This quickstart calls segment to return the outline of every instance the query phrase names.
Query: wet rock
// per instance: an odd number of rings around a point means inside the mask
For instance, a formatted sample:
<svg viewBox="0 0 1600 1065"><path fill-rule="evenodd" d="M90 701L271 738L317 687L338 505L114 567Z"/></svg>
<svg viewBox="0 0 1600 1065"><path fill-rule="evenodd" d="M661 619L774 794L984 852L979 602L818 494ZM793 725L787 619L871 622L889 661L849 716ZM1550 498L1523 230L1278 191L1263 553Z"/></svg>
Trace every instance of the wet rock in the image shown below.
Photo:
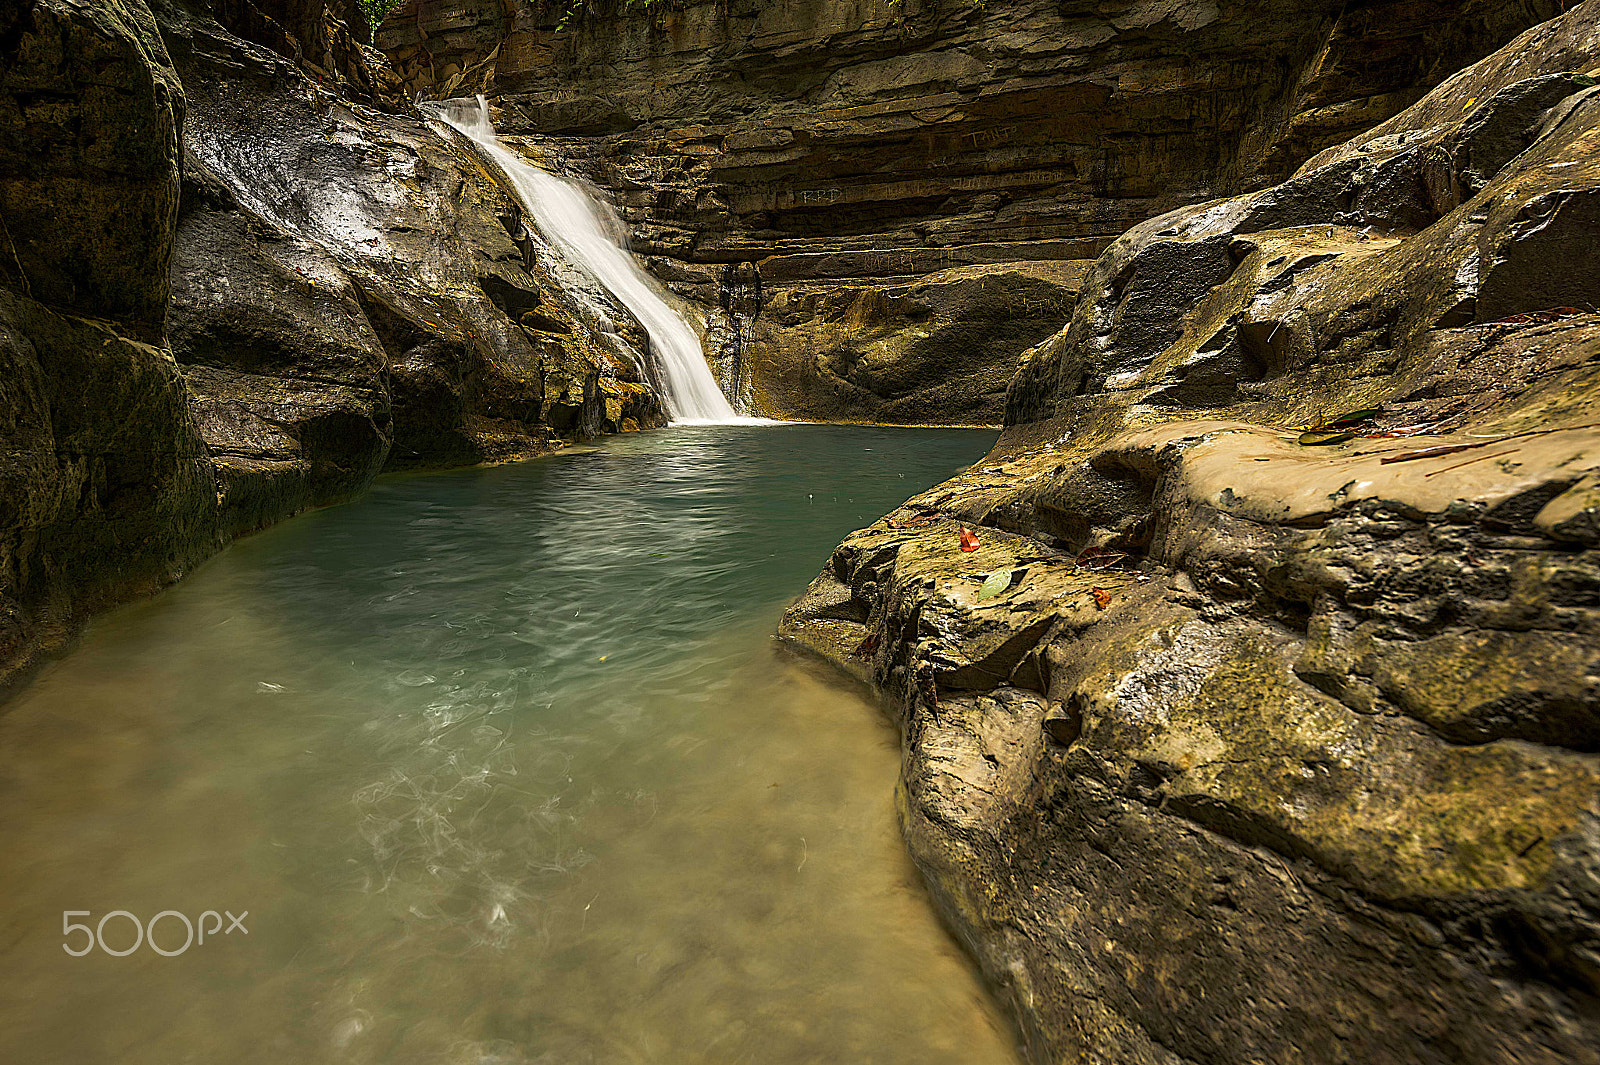
<svg viewBox="0 0 1600 1065"><path fill-rule="evenodd" d="M39 0L0 13L0 246L0 281L12 290L63 310L121 321L145 341L159 338L167 297L166 263L178 204L179 129L184 109L183 91L150 12L141 0L106 0L92 4Z"/></svg>
<svg viewBox="0 0 1600 1065"><path fill-rule="evenodd" d="M1069 326L1032 349L1009 390L1006 433L990 458L844 542L782 628L796 642L840 662L845 640L878 641L870 660L852 665L888 694L907 746L900 801L908 841L944 912L1018 1016L1030 1055L1038 1061L1600 1062L1600 1034L1589 1013L1600 975L1600 760L1600 564L1591 514L1600 459L1600 325L1580 247L1592 239L1587 198L1600 185L1591 71L1600 64L1600 5L1591 0L1453 78L1392 121L1315 159L1284 184L1152 219L1118 239L1087 274ZM976 602L974 575L1008 564L1044 570L1043 593ZM1379 412L1344 442L1303 447L1302 429L1365 407ZM991 557L967 562L948 529L973 525ZM835 631L816 612L824 600L832 617L866 618ZM905 514L934 515L928 527L906 527Z"/></svg>
<svg viewBox="0 0 1600 1065"><path fill-rule="evenodd" d="M0 685L18 676L41 653L59 649L89 613L174 581L213 549L215 488L209 461L191 415L188 391L169 353L131 337L115 323L60 314L35 301L0 288L0 592Z"/></svg>
<svg viewBox="0 0 1600 1065"><path fill-rule="evenodd" d="M260 528L310 507L347 501L366 489L390 448L388 395L329 383L245 373L191 365L184 370L196 421L216 468L223 533L230 536Z"/></svg>
<svg viewBox="0 0 1600 1065"><path fill-rule="evenodd" d="M500 128L553 138L566 162L617 194L637 247L659 265L663 279L758 264L767 289L859 303L872 339L856 344L829 320L783 326L736 311L714 326L723 378L771 414L856 420L993 423L1000 382L1048 331L977 314L946 380L926 376L936 357L898 350L940 347L871 302L877 291L958 267L1090 260L1128 227L1186 204L1275 185L1313 154L1400 111L1449 74L1563 8L1557 0L1386 0L1353 6L1339 0L1082 4L1024 0L948 4L873 0L855 5L709 0L652 7L582 8L557 32L562 6L475 0L408 0L384 24L378 38L413 90L440 96L486 90L501 107ZM1511 144L1516 107L1482 134L1484 146ZM713 278L681 287L718 317L718 286ZM818 349L838 356L819 366Z"/></svg>
<svg viewBox="0 0 1600 1065"><path fill-rule="evenodd" d="M179 193L178 132L184 97L148 9L137 0L88 5L41 0L0 13L0 368L0 686L18 677L41 654L61 647L88 613L175 579L212 549L215 487L177 366L160 346Z"/></svg>
<svg viewBox="0 0 1600 1065"><path fill-rule="evenodd" d="M1015 370L1016 354L1050 336L1071 310L1086 263L1022 263L956 268L897 285L769 287L741 355L757 406L815 420L958 424L999 424L1006 386Z"/></svg>

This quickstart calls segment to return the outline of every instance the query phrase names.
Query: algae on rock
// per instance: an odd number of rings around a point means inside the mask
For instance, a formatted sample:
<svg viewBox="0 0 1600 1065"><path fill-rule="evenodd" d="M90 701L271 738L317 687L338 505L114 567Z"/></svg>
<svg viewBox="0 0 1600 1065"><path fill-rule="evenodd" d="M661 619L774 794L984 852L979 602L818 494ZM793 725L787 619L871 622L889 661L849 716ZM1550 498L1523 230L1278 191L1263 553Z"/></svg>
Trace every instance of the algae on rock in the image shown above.
<svg viewBox="0 0 1600 1065"><path fill-rule="evenodd" d="M990 458L845 541L782 625L786 636L878 684L899 718L907 754L899 798L907 838L946 915L1014 1009L1036 1061L1600 1062L1592 996L1600 992L1600 573L1594 485L1600 463L1600 290L1587 262L1600 230L1589 205L1600 183L1600 2L1589 0L1452 78L1402 114L1265 190L1174 212L1136 227L1113 243L1089 271L1069 325L1027 354L1008 393L1007 429ZM1365 407L1381 412L1347 442L1303 447L1301 430ZM976 601L984 575L1007 566L1024 574L1005 595ZM958 524L977 530L979 553L960 551Z"/></svg>
<svg viewBox="0 0 1600 1065"><path fill-rule="evenodd" d="M638 337L625 312L595 293L569 293L544 267L551 253L534 245L516 206L472 153L429 125L383 78L383 59L356 46L330 0L223 3L206 0L39 0L0 16L0 124L10 133L0 151L0 412L10 505L0 517L0 682L65 641L89 613L176 579L229 538L313 507L352 499L382 468L463 464L537 454L570 439L665 422L660 403L634 358L601 329L601 315Z"/></svg>

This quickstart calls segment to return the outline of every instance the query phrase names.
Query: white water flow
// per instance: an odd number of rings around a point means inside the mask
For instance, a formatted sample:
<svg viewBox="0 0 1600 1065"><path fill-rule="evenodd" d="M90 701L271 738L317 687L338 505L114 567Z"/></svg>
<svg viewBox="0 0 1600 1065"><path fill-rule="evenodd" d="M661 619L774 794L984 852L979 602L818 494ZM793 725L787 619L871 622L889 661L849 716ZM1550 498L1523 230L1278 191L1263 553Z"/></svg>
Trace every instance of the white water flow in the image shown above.
<svg viewBox="0 0 1600 1065"><path fill-rule="evenodd" d="M625 305L646 329L663 379L667 409L675 424L757 423L764 420L739 417L719 388L707 364L698 335L661 296L628 251L608 235L604 211L581 187L537 168L498 141L485 100L479 96L475 111L456 101L440 111L440 119L469 138L497 163L513 186L528 216L567 259L581 268Z"/></svg>

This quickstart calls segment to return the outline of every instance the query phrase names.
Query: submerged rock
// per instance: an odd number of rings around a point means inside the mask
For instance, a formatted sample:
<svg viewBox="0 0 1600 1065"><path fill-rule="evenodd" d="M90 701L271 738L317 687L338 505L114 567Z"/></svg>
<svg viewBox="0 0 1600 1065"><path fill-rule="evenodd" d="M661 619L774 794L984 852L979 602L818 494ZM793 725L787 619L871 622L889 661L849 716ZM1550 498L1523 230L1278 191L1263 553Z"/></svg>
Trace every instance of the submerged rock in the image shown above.
<svg viewBox="0 0 1600 1065"><path fill-rule="evenodd" d="M947 917L1017 1013L1031 1057L1039 1061L1600 1062L1592 1005L1600 983L1600 567L1593 515L1600 458L1600 305L1587 259L1598 234L1588 204L1600 185L1595 69L1600 66L1600 3L1590 0L1455 77L1373 132L1325 152L1274 188L1169 214L1130 230L1094 264L1068 327L1030 351L1008 394L1007 429L991 458L846 541L782 625L785 635L879 685L901 723L907 755L899 799L907 838ZM1305 447L1301 432L1366 408L1347 441ZM985 576L1007 566L1024 575L1002 594L977 601ZM960 551L958 522L977 529L979 552Z"/></svg>

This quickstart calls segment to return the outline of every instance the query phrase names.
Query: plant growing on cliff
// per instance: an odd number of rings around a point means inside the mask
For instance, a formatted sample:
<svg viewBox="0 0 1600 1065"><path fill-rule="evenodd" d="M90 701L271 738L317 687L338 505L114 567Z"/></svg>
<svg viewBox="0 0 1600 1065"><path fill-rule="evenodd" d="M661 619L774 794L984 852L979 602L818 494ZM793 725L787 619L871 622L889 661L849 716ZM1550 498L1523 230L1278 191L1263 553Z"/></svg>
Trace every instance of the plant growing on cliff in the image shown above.
<svg viewBox="0 0 1600 1065"><path fill-rule="evenodd" d="M384 20L389 12L399 4L402 0L355 0L358 6L366 20L369 33L369 43L375 43L377 30Z"/></svg>
<svg viewBox="0 0 1600 1065"><path fill-rule="evenodd" d="M536 0L536 7L542 25L551 14L558 12L555 27L557 32L565 31L576 20L587 17L621 16L640 11L681 9L689 4L692 0ZM891 14L887 25L903 25L906 21L905 0L889 0ZM986 13L988 0L966 0L972 9Z"/></svg>
<svg viewBox="0 0 1600 1065"><path fill-rule="evenodd" d="M591 5L588 0L539 0L538 9L542 17L556 10L560 10L555 29L560 32L568 28L574 20L583 17L592 10L599 12L600 4ZM615 0L610 6L616 8L611 14L624 15L637 10L670 9L683 7L687 0Z"/></svg>

